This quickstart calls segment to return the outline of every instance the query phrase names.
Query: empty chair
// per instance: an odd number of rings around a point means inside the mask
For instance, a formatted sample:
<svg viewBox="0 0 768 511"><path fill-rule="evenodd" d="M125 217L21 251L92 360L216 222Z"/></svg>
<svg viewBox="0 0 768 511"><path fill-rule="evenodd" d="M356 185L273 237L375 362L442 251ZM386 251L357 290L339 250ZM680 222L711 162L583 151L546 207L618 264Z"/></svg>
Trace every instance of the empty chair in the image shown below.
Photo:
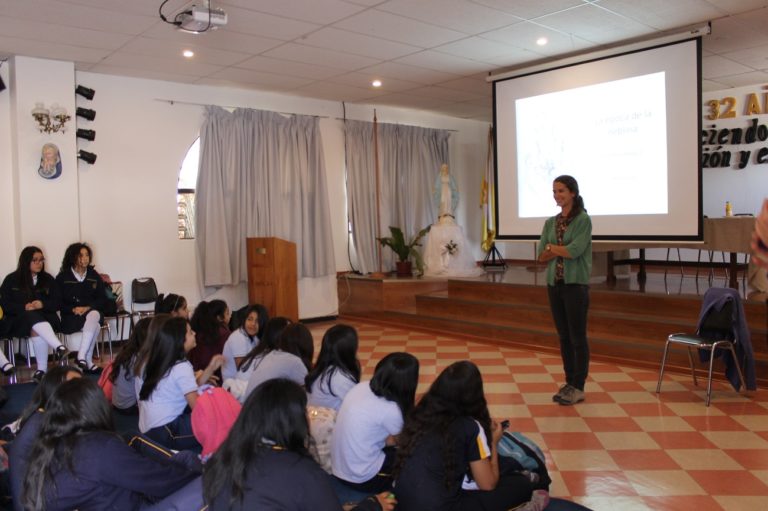
<svg viewBox="0 0 768 511"><path fill-rule="evenodd" d="M726 376L737 391L743 386L753 391L756 387L754 360L750 336L740 297L737 291L729 288L711 288L705 293L699 318L696 334L676 333L669 336L665 345L656 392L660 393L663 376L670 345L674 344L686 346L694 384L698 385L693 358L693 349L697 351L702 361L708 363L708 377L706 399L706 405L710 406L713 365L715 357L721 356L726 367Z"/></svg>
<svg viewBox="0 0 768 511"><path fill-rule="evenodd" d="M142 317L154 315L154 306L158 296L157 286L153 278L150 277L134 278L131 284L131 314L132 318L137 317L140 319Z"/></svg>

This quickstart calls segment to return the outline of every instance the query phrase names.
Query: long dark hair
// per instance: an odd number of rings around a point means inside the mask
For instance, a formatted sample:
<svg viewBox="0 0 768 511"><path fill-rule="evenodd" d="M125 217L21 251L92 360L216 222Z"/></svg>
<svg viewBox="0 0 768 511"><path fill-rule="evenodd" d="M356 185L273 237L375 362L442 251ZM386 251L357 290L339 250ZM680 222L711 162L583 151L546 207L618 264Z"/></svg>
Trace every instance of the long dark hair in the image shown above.
<svg viewBox="0 0 768 511"><path fill-rule="evenodd" d="M32 395L32 400L22 412L20 419L20 429L37 410L46 408L49 399L60 385L65 382L69 373L75 373L82 376L82 372L78 367L72 366L54 366L47 371Z"/></svg>
<svg viewBox="0 0 768 511"><path fill-rule="evenodd" d="M186 307L187 303L186 299L182 296L174 293L169 293L167 294L159 294L159 295L155 303L155 313L171 314Z"/></svg>
<svg viewBox="0 0 768 511"><path fill-rule="evenodd" d="M318 385L322 388L324 383L331 395L336 396L331 386L332 378L335 372L339 371L356 383L360 382L361 370L360 362L357 357L358 343L358 334L354 327L344 324L339 324L333 326L326 331L323 337L320 351L316 364L309 372L305 380L305 387L308 392L312 391L313 384L319 379Z"/></svg>
<svg viewBox="0 0 768 511"><path fill-rule="evenodd" d="M158 384L167 374L175 364L186 359L184 344L187 331L188 321L181 317L170 317L163 319L154 337L146 340L151 343L147 360L144 370L144 381L139 394L139 400L148 400ZM153 323L158 319L154 318Z"/></svg>
<svg viewBox="0 0 768 511"><path fill-rule="evenodd" d="M222 322L228 308L225 301L217 299L209 302L201 301L196 307L190 322L194 331L196 332L197 343L204 345L217 345L219 340L221 327L224 326L228 330L228 325Z"/></svg>
<svg viewBox="0 0 768 511"><path fill-rule="evenodd" d="M257 327L256 337L261 338L264 332L264 329L269 319L269 313L265 306L258 304L250 304L232 313L229 326L230 330L234 331L240 328L244 328L245 322L248 316L252 313L257 313Z"/></svg>
<svg viewBox="0 0 768 511"><path fill-rule="evenodd" d="M129 338L115 357L112 363L112 369L108 379L115 384L121 368L126 375L133 369L131 365L132 361L135 363L142 346L145 343L153 317L142 317L134 326Z"/></svg>
<svg viewBox="0 0 768 511"><path fill-rule="evenodd" d="M92 249L85 243L81 242L77 242L69 245L66 250L61 264L60 271L62 273L66 272L77 265L80 253L84 247L87 251L91 262L93 258Z"/></svg>
<svg viewBox="0 0 768 511"><path fill-rule="evenodd" d="M439 435L443 461L446 488L450 487L451 482L455 481L454 472L462 467L455 467L455 452L456 440L451 424L460 417L469 417L478 421L482 427L488 439L491 439L491 420L484 392L481 373L475 364L469 361L460 361L452 364L440 373L427 392L407 417L398 442L398 453L395 472L399 473L420 442L431 433Z"/></svg>
<svg viewBox="0 0 768 511"><path fill-rule="evenodd" d="M569 214L569 219L572 219L579 215L582 211L586 211L584 204L583 198L580 196L578 183L575 178L569 175L562 175L555 178L553 181L563 184L570 192L575 194L573 201L573 205Z"/></svg>
<svg viewBox="0 0 768 511"><path fill-rule="evenodd" d="M279 339L282 332L287 326L291 324L291 320L287 318L278 316L268 320L264 329L264 335L260 337L260 341L258 345L251 350L243 359L238 367L238 370L247 371L255 358L267 353L277 348Z"/></svg>
<svg viewBox="0 0 768 511"><path fill-rule="evenodd" d="M311 333L306 326L301 323L291 323L282 330L278 343L278 350L292 354L300 358L308 372L311 368L314 352L314 343Z"/></svg>
<svg viewBox="0 0 768 511"><path fill-rule="evenodd" d="M16 271L20 286L23 291L30 293L34 287L30 266L35 253L43 253L41 249L35 246L26 246L21 252L19 257ZM45 272L45 262L43 262L41 274ZM38 283L45 282L41 279L38 279Z"/></svg>
<svg viewBox="0 0 768 511"><path fill-rule="evenodd" d="M45 508L46 494L50 495L50 487L55 494L54 476L54 467L66 467L74 473L72 454L79 438L86 433L97 431L115 432L111 408L102 390L94 380L87 378L77 378L62 383L49 400L39 435L28 454L35 463L29 463L24 483L22 495L24 509L37 511Z"/></svg>
<svg viewBox="0 0 768 511"><path fill-rule="evenodd" d="M247 399L227 438L204 467L203 480L203 489L205 502L210 504L216 496L223 492L231 494L228 507L236 506L238 502L242 503L248 472L252 470L269 470L269 467L256 467L259 458L266 450L277 448L294 452L302 456L309 456L307 445L309 434L309 426L306 411L307 398L305 390L294 382L286 379L271 379L257 386Z"/></svg>
<svg viewBox="0 0 768 511"><path fill-rule="evenodd" d="M414 405L416 388L418 383L419 367L419 361L412 354L401 352L396 352L386 355L376 366L370 386L373 393L397 404L405 418Z"/></svg>

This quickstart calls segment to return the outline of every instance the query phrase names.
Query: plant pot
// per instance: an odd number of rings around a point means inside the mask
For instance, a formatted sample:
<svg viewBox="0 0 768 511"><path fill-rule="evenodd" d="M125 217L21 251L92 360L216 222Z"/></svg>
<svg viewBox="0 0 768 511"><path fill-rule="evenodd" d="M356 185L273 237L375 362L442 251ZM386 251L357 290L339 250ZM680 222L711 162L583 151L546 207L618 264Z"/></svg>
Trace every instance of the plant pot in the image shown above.
<svg viewBox="0 0 768 511"><path fill-rule="evenodd" d="M412 265L411 261L396 261L396 275L399 277L412 277Z"/></svg>

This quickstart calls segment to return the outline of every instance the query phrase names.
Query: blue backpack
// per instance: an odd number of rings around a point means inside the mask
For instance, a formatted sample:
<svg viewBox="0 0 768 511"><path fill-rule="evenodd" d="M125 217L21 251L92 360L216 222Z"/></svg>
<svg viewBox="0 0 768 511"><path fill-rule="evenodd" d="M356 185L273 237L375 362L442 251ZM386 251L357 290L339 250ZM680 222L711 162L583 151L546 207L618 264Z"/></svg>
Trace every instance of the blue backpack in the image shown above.
<svg viewBox="0 0 768 511"><path fill-rule="evenodd" d="M546 459L542 450L536 443L521 433L515 432L505 431L500 439L497 447L499 455L505 457L515 471L526 471L538 474L539 478L539 487L543 489L547 489L551 481L546 466Z"/></svg>

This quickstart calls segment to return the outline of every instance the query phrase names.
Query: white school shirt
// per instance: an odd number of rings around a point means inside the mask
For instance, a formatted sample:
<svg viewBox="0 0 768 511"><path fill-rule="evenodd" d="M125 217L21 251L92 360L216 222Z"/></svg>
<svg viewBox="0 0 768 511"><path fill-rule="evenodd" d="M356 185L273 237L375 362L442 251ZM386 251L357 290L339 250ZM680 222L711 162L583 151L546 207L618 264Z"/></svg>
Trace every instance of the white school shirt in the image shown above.
<svg viewBox="0 0 768 511"><path fill-rule="evenodd" d="M221 368L222 378L223 380L236 377L237 369L235 359L246 356L250 351L258 345L259 341L258 337L254 336L253 341L243 328L239 328L231 333L224 345L223 349L224 363Z"/></svg>
<svg viewBox="0 0 768 511"><path fill-rule="evenodd" d="M369 380L356 385L346 395L338 412L332 438L331 449L332 474L344 480L354 483L363 483L369 481L380 471L385 459L384 449L387 436L401 433L403 422L402 414L397 404L374 394L371 389Z"/></svg>
<svg viewBox="0 0 768 511"><path fill-rule="evenodd" d="M347 394L357 383L348 375L338 368L336 368L330 380L325 379L330 368L328 368L313 382L311 392L308 388L308 405L330 408L338 411L344 398Z"/></svg>
<svg viewBox="0 0 768 511"><path fill-rule="evenodd" d="M139 429L142 434L152 429L169 423L182 414L188 404L185 395L191 392L196 392L198 388L192 364L185 360L175 364L165 376L161 379L148 399L138 401L139 413ZM143 384L143 377L135 377L135 386L137 397Z"/></svg>
<svg viewBox="0 0 768 511"><path fill-rule="evenodd" d="M304 380L308 372L306 367L300 358L292 354L278 350L273 350L266 354L261 359L257 358L251 363L256 367L252 367L253 371L250 376L245 394L246 399L257 386L266 381L279 378L285 378L295 382L300 385L304 386Z"/></svg>

